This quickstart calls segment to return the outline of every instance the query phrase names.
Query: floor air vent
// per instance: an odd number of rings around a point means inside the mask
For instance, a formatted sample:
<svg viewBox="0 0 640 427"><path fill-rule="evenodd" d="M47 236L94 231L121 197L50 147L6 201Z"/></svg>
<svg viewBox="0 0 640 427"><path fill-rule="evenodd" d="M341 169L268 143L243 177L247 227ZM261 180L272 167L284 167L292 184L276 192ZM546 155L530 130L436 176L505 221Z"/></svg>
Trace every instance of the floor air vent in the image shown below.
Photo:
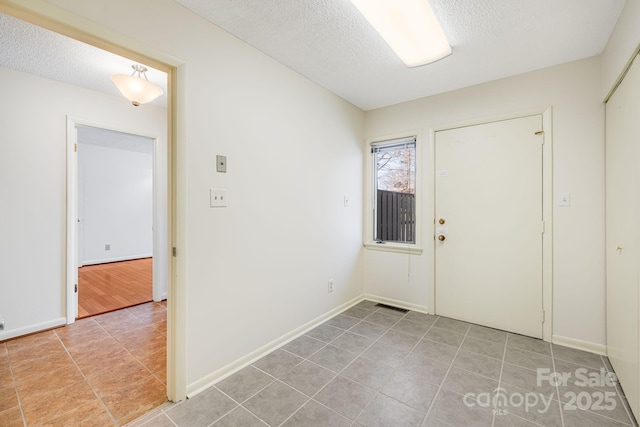
<svg viewBox="0 0 640 427"><path fill-rule="evenodd" d="M396 307L380 303L376 304L376 306L377 307L379 307L389 309L403 313L407 313L409 310Z"/></svg>

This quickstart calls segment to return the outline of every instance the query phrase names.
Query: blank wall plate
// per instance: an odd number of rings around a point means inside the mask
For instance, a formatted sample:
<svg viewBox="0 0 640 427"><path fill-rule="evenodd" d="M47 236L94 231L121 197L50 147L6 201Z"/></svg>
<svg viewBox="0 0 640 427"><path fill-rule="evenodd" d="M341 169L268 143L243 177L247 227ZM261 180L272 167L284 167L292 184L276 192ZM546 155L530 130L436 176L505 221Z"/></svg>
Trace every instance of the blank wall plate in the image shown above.
<svg viewBox="0 0 640 427"><path fill-rule="evenodd" d="M558 206L561 207L570 207L571 205L571 194L569 193L560 193L558 199Z"/></svg>
<svg viewBox="0 0 640 427"><path fill-rule="evenodd" d="M216 158L216 168L217 172L226 173L227 171L227 160L226 156L222 155L217 155Z"/></svg>
<svg viewBox="0 0 640 427"><path fill-rule="evenodd" d="M227 189L210 189L210 207L228 207L227 196Z"/></svg>

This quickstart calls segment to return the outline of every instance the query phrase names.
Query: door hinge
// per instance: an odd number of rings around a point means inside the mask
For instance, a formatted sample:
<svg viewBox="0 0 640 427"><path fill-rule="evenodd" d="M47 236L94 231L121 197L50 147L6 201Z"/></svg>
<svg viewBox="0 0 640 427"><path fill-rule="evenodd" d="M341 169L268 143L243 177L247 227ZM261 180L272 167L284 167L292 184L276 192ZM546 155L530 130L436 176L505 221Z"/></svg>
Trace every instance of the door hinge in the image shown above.
<svg viewBox="0 0 640 427"><path fill-rule="evenodd" d="M75 284L74 287L74 292L77 293L78 291L78 284Z"/></svg>
<svg viewBox="0 0 640 427"><path fill-rule="evenodd" d="M544 135L544 131L539 131L535 132L536 137L537 136L540 135ZM541 144L544 144L545 140L544 136L541 141Z"/></svg>
<svg viewBox="0 0 640 427"><path fill-rule="evenodd" d="M546 319L546 314L545 310L542 310L542 322L544 323Z"/></svg>
<svg viewBox="0 0 640 427"><path fill-rule="evenodd" d="M177 249L178 248L174 247L172 249L172 255L173 257L177 257Z"/></svg>
<svg viewBox="0 0 640 427"><path fill-rule="evenodd" d="M544 234L545 232L545 221L542 221L541 224L541 233Z"/></svg>
<svg viewBox="0 0 640 427"><path fill-rule="evenodd" d="M74 152L77 152L77 144L74 144Z"/></svg>

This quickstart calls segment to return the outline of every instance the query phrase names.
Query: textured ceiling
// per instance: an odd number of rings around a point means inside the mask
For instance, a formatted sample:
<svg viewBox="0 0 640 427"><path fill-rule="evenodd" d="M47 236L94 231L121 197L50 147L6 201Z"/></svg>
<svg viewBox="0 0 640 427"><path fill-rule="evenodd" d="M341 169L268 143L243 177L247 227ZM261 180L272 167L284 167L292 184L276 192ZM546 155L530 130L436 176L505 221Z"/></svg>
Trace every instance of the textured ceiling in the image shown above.
<svg viewBox="0 0 640 427"><path fill-rule="evenodd" d="M349 0L175 0L188 8L298 72L365 110L393 104L601 54L624 5L625 0L429 0L432 5L453 48L453 54L438 62L422 67L407 69Z"/></svg>
<svg viewBox="0 0 640 427"><path fill-rule="evenodd" d="M416 68L406 68L349 0L175 0L308 78L363 109L368 110L601 54L626 0L429 0L439 18L453 48L453 55L435 63ZM132 61L7 16L0 14L0 66L37 75L120 96L108 77L113 73L130 74ZM166 89L166 74L151 68L148 79ZM166 94L152 103L166 106Z"/></svg>
<svg viewBox="0 0 640 427"><path fill-rule="evenodd" d="M122 96L109 78L113 74L131 74L133 61L25 22L0 13L0 66L110 94L117 96ZM163 88L165 94L150 103L160 106L166 106L167 101L166 90L167 73L148 67L147 75L150 81Z"/></svg>

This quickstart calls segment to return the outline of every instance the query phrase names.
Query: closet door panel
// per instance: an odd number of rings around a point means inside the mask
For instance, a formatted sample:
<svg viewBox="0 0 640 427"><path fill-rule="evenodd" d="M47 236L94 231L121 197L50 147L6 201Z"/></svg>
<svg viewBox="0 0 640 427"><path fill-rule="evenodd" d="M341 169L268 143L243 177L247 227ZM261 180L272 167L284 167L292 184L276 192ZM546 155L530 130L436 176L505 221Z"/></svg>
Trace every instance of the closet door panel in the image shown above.
<svg viewBox="0 0 640 427"><path fill-rule="evenodd" d="M617 373L634 414L638 417L640 413L640 360L639 347L640 337L639 314L640 310L639 275L640 260L638 246L639 200L640 184L637 171L640 167L640 65L637 58L628 73L606 106L606 218L607 304L607 352L613 366Z"/></svg>

